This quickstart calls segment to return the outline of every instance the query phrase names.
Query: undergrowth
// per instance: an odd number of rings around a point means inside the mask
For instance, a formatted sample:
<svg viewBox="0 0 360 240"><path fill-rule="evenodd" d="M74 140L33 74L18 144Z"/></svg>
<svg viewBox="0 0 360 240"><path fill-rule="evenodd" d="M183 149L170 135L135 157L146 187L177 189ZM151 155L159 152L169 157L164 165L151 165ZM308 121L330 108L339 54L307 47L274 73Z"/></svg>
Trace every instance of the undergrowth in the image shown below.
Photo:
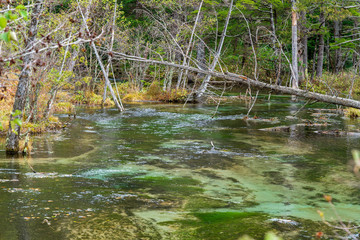
<svg viewBox="0 0 360 240"><path fill-rule="evenodd" d="M356 119L360 117L360 111L359 109L351 108L346 108L344 111L345 116L352 119Z"/></svg>
<svg viewBox="0 0 360 240"><path fill-rule="evenodd" d="M184 102L189 94L186 89L173 89L169 91L164 91L158 81L155 81L146 88L140 91L130 86L129 83L122 83L118 85L119 92L123 95L122 100L129 102L136 101L149 101L172 102Z"/></svg>
<svg viewBox="0 0 360 240"><path fill-rule="evenodd" d="M344 72L337 74L325 72L321 78L315 78L312 82L308 81L303 81L301 88L306 89L319 93L325 94L336 95L342 97L347 97L351 93L352 97L357 98L360 94L360 76L359 76L352 72Z"/></svg>

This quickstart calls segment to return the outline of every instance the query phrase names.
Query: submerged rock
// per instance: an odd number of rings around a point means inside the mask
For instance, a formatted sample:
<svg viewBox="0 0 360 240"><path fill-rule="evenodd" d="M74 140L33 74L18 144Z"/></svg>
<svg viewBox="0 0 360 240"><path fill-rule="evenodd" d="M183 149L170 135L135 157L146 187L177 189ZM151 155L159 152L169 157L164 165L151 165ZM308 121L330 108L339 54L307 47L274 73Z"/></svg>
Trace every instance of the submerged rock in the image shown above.
<svg viewBox="0 0 360 240"><path fill-rule="evenodd" d="M287 219L271 218L273 219L271 219L268 221L276 222L284 224L296 225L294 226L299 225L299 223L295 221Z"/></svg>

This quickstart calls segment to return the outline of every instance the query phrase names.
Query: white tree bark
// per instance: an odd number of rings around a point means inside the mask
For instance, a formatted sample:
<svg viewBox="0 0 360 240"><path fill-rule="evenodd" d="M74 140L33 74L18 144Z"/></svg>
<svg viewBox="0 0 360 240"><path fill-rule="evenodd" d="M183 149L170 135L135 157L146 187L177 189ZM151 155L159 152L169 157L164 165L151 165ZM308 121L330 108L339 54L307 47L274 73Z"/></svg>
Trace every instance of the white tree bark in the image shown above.
<svg viewBox="0 0 360 240"><path fill-rule="evenodd" d="M297 89L299 85L298 62L298 35L297 30L298 32L297 21L297 9L296 0L292 0L292 66L293 70L292 81L292 88Z"/></svg>
<svg viewBox="0 0 360 240"><path fill-rule="evenodd" d="M214 59L209 69L211 73L215 68L219 60L223 45L226 35L228 26L232 11L233 7L233 0L231 0L228 13L224 27L219 45L217 50L214 56ZM208 74L205 78L202 84L197 93L197 97L202 97L206 90L208 86L209 82L211 78L211 74Z"/></svg>
<svg viewBox="0 0 360 240"><path fill-rule="evenodd" d="M117 97L114 91L108 78L108 75L105 68L99 55L95 44L93 40L91 43L91 45L92 47L96 56L98 62L103 73L106 83L106 84L110 91L112 97L114 101L116 106L119 110L120 112L125 110L122 104L121 99L117 99ZM81 13L83 19L84 25L85 23L85 28L88 34L90 32L85 18L82 11L80 7L79 1L77 1L80 13ZM91 2L91 0L89 3L90 6Z"/></svg>
<svg viewBox="0 0 360 240"><path fill-rule="evenodd" d="M237 82L241 84L250 85L255 88L260 88L267 89L273 92L277 92L285 94L298 96L323 102L345 106L360 109L360 101L353 100L345 98L316 93L305 90L290 88L292 87L279 86L275 84L271 84L251 79L245 76L232 73L221 73L213 71L209 71L196 68L168 62L148 59L143 58L134 56L127 55L122 53L114 52L115 58L120 60L121 59L128 59L126 60L141 62L149 64L157 64L169 66L190 71L208 75L212 77L224 79L230 81Z"/></svg>
<svg viewBox="0 0 360 240"><path fill-rule="evenodd" d="M194 34L196 29L197 24L199 20L200 15L203 2L203 0L202 0L199 7L195 22L188 45L184 58L183 62L183 66L187 65L187 59L189 58L189 54L193 39ZM176 84L176 89L179 89L182 79L183 74L183 70L181 70L179 75L178 77L177 86Z"/></svg>
<svg viewBox="0 0 360 240"><path fill-rule="evenodd" d="M115 1L114 12L112 28L112 33L110 47L110 51L114 50L113 49L114 40L115 26L116 16L117 4ZM106 100L107 92L107 84L105 84L104 89L103 97L101 106L102 105L103 106ZM108 60L108 64L106 70L108 77L109 75L109 71L112 58L111 55L109 55Z"/></svg>

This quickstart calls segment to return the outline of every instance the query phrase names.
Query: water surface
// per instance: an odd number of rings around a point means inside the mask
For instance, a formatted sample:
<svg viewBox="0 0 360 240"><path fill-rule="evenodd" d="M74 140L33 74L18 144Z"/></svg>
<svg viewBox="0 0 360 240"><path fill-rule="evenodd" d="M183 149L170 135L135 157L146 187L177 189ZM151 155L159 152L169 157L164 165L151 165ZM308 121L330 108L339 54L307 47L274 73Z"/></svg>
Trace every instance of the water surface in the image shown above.
<svg viewBox="0 0 360 240"><path fill-rule="evenodd" d="M358 223L360 214L360 181L351 172L351 150L359 148L358 121L351 121L326 111L319 112L318 108L331 107L323 105L311 105L295 116L291 116L302 107L303 102L291 102L289 98L273 97L272 101L258 100L248 120L245 116L248 110L245 103L223 104L215 114L215 106L203 105L149 104L128 105L125 112L120 114L114 109L79 109L77 119L64 131L34 137L32 157L14 159L5 157L4 150L0 152L0 239L237 239L245 234L260 240L268 230L274 231L288 239L312 239L318 231L324 231L330 239L335 235L332 229L322 224L317 210L323 211L327 220L331 221L340 217L343 221ZM354 134L337 136L318 132L327 130L350 131ZM291 126L288 132L275 132L260 130L278 126ZM323 194L332 195L338 216L324 199ZM32 172L30 165L35 169L37 173Z"/></svg>

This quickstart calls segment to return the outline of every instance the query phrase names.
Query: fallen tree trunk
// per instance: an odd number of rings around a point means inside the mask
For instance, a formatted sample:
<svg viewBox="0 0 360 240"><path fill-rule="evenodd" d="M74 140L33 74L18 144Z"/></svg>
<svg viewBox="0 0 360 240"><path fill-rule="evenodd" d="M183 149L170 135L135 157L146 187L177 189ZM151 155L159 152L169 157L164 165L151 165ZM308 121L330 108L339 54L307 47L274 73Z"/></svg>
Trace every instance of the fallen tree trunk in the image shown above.
<svg viewBox="0 0 360 240"><path fill-rule="evenodd" d="M285 94L294 95L323 102L349 107L360 109L360 101L344 98L311 92L306 90L296 89L291 88L283 86L280 86L259 81L251 79L245 76L227 72L223 73L212 71L203 70L201 69L177 64L169 62L147 59L139 57L127 55L122 53L112 52L117 59L127 59L125 60L144 62L150 64L157 64L164 65L186 70L204 74L234 82L239 82L237 83L248 85L251 87L266 89L268 89L273 92L277 92Z"/></svg>

